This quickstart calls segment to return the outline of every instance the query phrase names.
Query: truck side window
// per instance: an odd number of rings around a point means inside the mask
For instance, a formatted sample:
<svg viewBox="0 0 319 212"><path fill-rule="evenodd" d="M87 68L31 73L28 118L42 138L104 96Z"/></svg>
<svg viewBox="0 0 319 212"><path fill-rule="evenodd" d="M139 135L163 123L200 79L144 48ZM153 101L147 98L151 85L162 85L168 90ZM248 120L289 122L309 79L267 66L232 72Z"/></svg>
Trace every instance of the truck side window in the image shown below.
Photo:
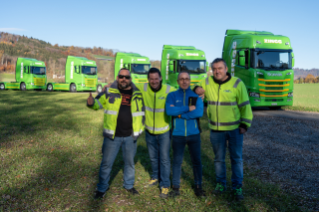
<svg viewBox="0 0 319 212"><path fill-rule="evenodd" d="M249 51L247 48L245 51L245 67L248 68L249 66Z"/></svg>
<svg viewBox="0 0 319 212"><path fill-rule="evenodd" d="M174 69L174 73L175 73L177 69L176 66L176 60L174 60L173 65Z"/></svg>
<svg viewBox="0 0 319 212"><path fill-rule="evenodd" d="M24 73L27 73L27 68L28 67L24 66Z"/></svg>

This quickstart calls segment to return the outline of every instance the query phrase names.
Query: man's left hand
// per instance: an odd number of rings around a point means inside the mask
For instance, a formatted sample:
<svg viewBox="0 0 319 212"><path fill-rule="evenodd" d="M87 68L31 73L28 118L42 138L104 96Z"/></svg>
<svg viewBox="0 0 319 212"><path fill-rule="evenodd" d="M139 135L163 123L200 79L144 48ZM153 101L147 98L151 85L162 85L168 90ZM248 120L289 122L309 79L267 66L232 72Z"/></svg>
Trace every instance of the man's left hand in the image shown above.
<svg viewBox="0 0 319 212"><path fill-rule="evenodd" d="M246 132L247 130L245 128L239 127L240 133L241 134L247 133Z"/></svg>

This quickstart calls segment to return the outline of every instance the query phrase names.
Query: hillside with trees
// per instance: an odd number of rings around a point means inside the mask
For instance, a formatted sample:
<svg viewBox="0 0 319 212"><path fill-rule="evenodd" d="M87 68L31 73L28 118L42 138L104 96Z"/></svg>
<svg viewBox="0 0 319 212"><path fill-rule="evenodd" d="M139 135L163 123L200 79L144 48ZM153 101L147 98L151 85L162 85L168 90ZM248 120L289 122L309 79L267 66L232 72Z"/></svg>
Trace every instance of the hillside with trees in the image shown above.
<svg viewBox="0 0 319 212"><path fill-rule="evenodd" d="M57 44L52 45L51 43L31 37L16 35L4 32L0 32L0 73L13 73L15 69L15 65L18 57L33 58L45 62L47 69L47 73L48 79L57 78L55 81L64 81L63 77L67 58L68 55L84 57L97 62L98 73L100 81L106 82L113 81L114 73L114 57L116 52L111 49L107 49L100 47L87 48L71 46L60 46ZM151 61L152 67L159 67L161 62L157 61Z"/></svg>

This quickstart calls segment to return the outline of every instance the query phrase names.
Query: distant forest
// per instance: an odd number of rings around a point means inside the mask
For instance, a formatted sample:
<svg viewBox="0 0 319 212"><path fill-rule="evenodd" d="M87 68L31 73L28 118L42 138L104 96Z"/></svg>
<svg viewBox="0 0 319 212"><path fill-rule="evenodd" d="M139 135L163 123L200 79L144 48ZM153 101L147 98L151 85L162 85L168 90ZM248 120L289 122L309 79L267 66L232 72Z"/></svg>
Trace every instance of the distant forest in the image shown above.
<svg viewBox="0 0 319 212"><path fill-rule="evenodd" d="M51 43L31 37L21 36L3 32L0 32L0 73L7 72L5 73L14 72L16 63L18 57L34 58L45 62L47 69L47 74L48 78L53 78L53 75L58 76L63 76L65 68L66 60L68 55L85 57L89 59L97 62L98 74L102 82L113 81L114 75L114 57L116 52L111 49L107 49L100 47L87 48L71 46L60 46L57 44L52 45ZM152 67L160 67L160 61L151 61ZM64 78L56 80L64 81Z"/></svg>

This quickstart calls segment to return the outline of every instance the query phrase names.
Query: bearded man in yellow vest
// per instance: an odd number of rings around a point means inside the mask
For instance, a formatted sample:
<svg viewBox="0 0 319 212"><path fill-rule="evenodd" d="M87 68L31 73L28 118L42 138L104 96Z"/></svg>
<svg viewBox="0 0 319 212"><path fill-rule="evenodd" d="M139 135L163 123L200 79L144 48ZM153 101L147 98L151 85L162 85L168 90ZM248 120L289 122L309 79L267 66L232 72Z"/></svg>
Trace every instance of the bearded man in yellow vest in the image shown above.
<svg viewBox="0 0 319 212"><path fill-rule="evenodd" d="M146 133L145 138L147 145L152 168L152 175L148 186L154 186L159 184L161 189L160 198L167 198L169 190L170 184L170 158L169 154L170 148L170 117L166 115L165 110L165 104L167 95L172 91L176 89L166 84L162 84L162 79L161 72L156 68L151 68L148 73L148 79L149 83L141 84L137 84L137 86L142 93L145 105L145 129Z"/></svg>
<svg viewBox="0 0 319 212"><path fill-rule="evenodd" d="M227 146L229 150L231 162L232 174L231 178L234 195L237 200L242 200L244 197L242 192L243 170L242 150L243 144L243 135L251 125L253 116L246 88L243 82L238 78L230 75L225 61L221 58L217 58L212 63L213 76L207 78L199 83L199 86L195 86L194 91L199 95L205 95L207 102L207 111L209 126L211 130L210 136L210 140L212 144L215 157L214 161L217 184L215 190L211 193L218 195L222 193L226 190L226 169L225 158Z"/></svg>
<svg viewBox="0 0 319 212"><path fill-rule="evenodd" d="M143 99L141 92L131 81L130 71L123 67L120 71L116 81L111 84L111 86L100 93L93 99L91 92L87 102L87 106L92 109L96 110L100 109L104 109L104 119L103 132L104 140L102 148L103 155L99 174L99 182L97 185L97 190L94 198L96 199L103 198L109 187L110 176L113 164L120 148L122 148L124 164L124 176L123 187L130 193L134 195L138 194L138 191L134 188L135 174L134 159L137 148L137 139L144 129L145 113Z"/></svg>

